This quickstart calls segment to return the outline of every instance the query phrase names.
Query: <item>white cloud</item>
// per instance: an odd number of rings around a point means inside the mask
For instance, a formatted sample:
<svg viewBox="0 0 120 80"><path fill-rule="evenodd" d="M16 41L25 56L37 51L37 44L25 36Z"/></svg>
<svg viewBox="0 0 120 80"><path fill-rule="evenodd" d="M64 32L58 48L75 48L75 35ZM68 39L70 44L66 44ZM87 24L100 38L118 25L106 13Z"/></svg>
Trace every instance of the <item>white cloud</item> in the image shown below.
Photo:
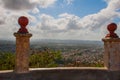
<svg viewBox="0 0 120 80"><path fill-rule="evenodd" d="M34 7L35 5L35 3L30 3L30 1L28 0L2 0L3 6L4 7L7 9L16 10L21 10L30 9Z"/></svg>
<svg viewBox="0 0 120 80"><path fill-rule="evenodd" d="M90 39L101 40L101 38L103 38L107 32L106 28L109 23L113 21L114 21L115 18L119 16L119 12L115 11L118 9L120 9L120 7L116 4L119 4L120 2L119 0L114 1L113 0L109 1L108 5L109 6L103 9L99 12L94 14L88 15L82 18L79 17L72 14L65 13L58 16L60 17L56 19L53 17L48 15L44 15L44 17L42 14L41 20L41 24L39 29L41 30L42 29L43 31L44 29L43 34L45 30L45 33L47 34L51 34L49 35L45 35L48 37L65 39ZM59 34L59 38L58 36ZM63 28L60 28L61 27Z"/></svg>
<svg viewBox="0 0 120 80"><path fill-rule="evenodd" d="M37 6L41 6L39 7L45 8L55 3L56 0L0 0L0 4L3 4L0 6L2 6L7 9L14 10L27 10L35 8Z"/></svg>
<svg viewBox="0 0 120 80"><path fill-rule="evenodd" d="M118 0L106 0L108 4L108 6L97 13L88 15L82 18L73 14L64 13L59 15L58 14L58 18L53 18L55 17L48 15L50 14L42 14L42 13L38 16L34 15L30 15L27 11L22 10L22 9L31 10L33 14L40 13L38 8L35 6L40 6L40 8L44 8L48 7L52 5L57 1L55 0L32 0L26 1L23 5L21 1L20 2L22 5L22 7L18 5L13 5L15 2L12 3L10 3L14 0L0 0L1 2L0 3L4 3L4 5L1 5L0 8L0 17L1 15L0 22L0 28L1 26L0 35L0 39L13 39L13 38L12 34L18 30L19 28L17 24L17 20L19 16L24 15L28 17L32 26L30 24L29 27L28 26L29 32L33 33L33 39L39 39L43 38L54 39L86 39L101 40L101 38L103 38L107 32L106 28L109 23L113 21L114 21L115 17L120 18L120 12L117 10L120 10L120 1ZM68 1L68 4L71 4L73 0L65 0ZM22 11L16 11L17 9L21 10ZM118 24L120 27L120 22ZM15 1L18 3L18 0ZM11 11L14 10L14 12ZM120 28L117 29L120 30ZM120 34L120 32L117 33ZM15 6L17 7L14 7ZM8 9L5 9L6 8ZM6 31L8 32L5 32Z"/></svg>
<svg viewBox="0 0 120 80"><path fill-rule="evenodd" d="M54 18L48 15L44 14L43 13L40 17L41 19L41 29L44 30L56 30L57 28L56 22Z"/></svg>
<svg viewBox="0 0 120 80"><path fill-rule="evenodd" d="M56 1L57 0L39 0L40 7L45 8L49 6L54 4Z"/></svg>
<svg viewBox="0 0 120 80"><path fill-rule="evenodd" d="M32 25L36 23L37 21L36 17L32 15L29 14L28 11L32 11L32 13L37 14L35 13L39 13L39 9L38 10L37 6L40 7L39 6L43 8L46 7L48 7L55 3L56 0L0 0L0 17L1 15L0 20L0 29L1 27L0 31L0 35L1 33L0 39L14 39L12 35L13 35L13 33L18 31L19 27L18 23L17 22L18 18L21 16L25 16L29 18L30 25L31 23ZM31 31L29 28L29 27L27 28ZM43 3L45 4L40 4Z"/></svg>
<svg viewBox="0 0 120 80"><path fill-rule="evenodd" d="M68 30L71 29L78 29L82 28L81 24L80 23L80 17L66 13L59 15L60 18L64 18L65 20L63 21L66 21L66 27Z"/></svg>
<svg viewBox="0 0 120 80"><path fill-rule="evenodd" d="M75 1L73 0L64 0L63 2L68 5L70 5Z"/></svg>
<svg viewBox="0 0 120 80"><path fill-rule="evenodd" d="M40 16L41 22L38 24L39 26L42 30L46 30L51 31L49 30L57 32L62 32L63 30L63 32L68 30L68 31L73 29L74 30L82 28L81 27L79 23L80 22L80 18L78 16L72 15L65 13L58 16L60 17L57 19L56 19L53 17L49 15L43 14Z"/></svg>
<svg viewBox="0 0 120 80"><path fill-rule="evenodd" d="M41 11L37 8L34 8L32 11L32 13L36 14L40 12Z"/></svg>

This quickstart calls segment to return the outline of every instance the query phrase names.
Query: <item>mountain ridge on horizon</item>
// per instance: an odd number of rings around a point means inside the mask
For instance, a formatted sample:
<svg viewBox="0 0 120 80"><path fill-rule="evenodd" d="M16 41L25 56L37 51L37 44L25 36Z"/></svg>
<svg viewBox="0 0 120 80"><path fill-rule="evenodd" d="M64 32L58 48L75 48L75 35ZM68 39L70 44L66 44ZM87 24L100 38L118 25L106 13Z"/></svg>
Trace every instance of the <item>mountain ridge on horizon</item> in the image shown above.
<svg viewBox="0 0 120 80"><path fill-rule="evenodd" d="M83 44L91 43L91 44L95 43L99 44L103 44L103 42L102 41L92 40L68 40L54 39L42 39L38 40L30 40L31 44L38 43L42 43L40 42L45 43L73 43L71 44L78 43L85 43ZM0 40L0 44L15 44L16 41L12 40Z"/></svg>

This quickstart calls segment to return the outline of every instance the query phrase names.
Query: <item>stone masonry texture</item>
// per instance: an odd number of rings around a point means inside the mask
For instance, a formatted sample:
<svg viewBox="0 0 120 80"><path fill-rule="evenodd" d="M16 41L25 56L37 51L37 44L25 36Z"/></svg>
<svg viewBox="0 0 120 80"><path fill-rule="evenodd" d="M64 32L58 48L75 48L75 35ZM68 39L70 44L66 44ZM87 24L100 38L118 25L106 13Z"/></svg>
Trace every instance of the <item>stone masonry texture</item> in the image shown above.
<svg viewBox="0 0 120 80"><path fill-rule="evenodd" d="M16 37L16 54L15 67L15 72L18 73L25 73L29 71L29 55L30 43L29 38L33 35L28 33L27 34L15 33L14 32L14 36Z"/></svg>

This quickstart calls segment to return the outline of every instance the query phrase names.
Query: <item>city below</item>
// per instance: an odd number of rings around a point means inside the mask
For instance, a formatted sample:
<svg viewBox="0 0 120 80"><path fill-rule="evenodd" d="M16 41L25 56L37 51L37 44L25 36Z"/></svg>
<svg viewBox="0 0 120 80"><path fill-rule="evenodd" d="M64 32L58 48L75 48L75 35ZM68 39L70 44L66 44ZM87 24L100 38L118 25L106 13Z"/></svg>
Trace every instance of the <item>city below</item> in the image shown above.
<svg viewBox="0 0 120 80"><path fill-rule="evenodd" d="M102 67L103 65L103 45L102 41L93 41L85 40L87 41L79 40L57 40L41 39L43 40L35 41L31 42L30 54L41 54L44 50L48 50L59 51L62 57L62 61L59 61L59 66L76 67L76 66L78 67L91 66L98 67ZM0 44L0 51L3 52L10 52L15 53L15 41L4 41L6 40L2 41L1 39Z"/></svg>

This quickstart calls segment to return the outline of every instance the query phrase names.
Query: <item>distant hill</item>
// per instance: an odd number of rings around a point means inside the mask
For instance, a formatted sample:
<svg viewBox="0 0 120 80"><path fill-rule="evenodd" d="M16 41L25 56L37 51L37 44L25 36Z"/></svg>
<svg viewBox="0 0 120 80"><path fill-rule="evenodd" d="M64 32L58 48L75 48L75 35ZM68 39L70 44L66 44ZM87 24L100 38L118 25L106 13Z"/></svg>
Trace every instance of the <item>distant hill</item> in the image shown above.
<svg viewBox="0 0 120 80"><path fill-rule="evenodd" d="M102 44L102 41L97 41L85 40L62 40L50 39L42 39L38 40L32 42L34 43L44 42L47 43L45 42L50 43L74 43L74 44L78 43L83 44L81 43L86 44L97 44L95 43L100 44Z"/></svg>
<svg viewBox="0 0 120 80"><path fill-rule="evenodd" d="M55 48L59 49L60 48L75 48L73 49L78 48L82 48L85 47L83 48L87 47L86 48L90 47L88 48L93 47L91 48L96 47L103 47L103 45L102 41L96 41L82 40L55 40L47 39L44 39L40 40L38 42L38 40L31 43L34 48L47 47L55 49Z"/></svg>
<svg viewBox="0 0 120 80"><path fill-rule="evenodd" d="M42 40L33 41L32 44L62 44L67 45L71 44L76 45L98 45L102 46L103 45L102 41L97 41L83 40L56 40L52 39L54 40L50 39L40 39Z"/></svg>
<svg viewBox="0 0 120 80"><path fill-rule="evenodd" d="M56 47L54 48L58 47L56 48L70 47L76 47L74 48L79 47L97 47L95 46L99 47L103 47L103 45L102 41L94 41L84 40L86 41L82 40L59 40L45 39L40 39L42 40L32 41L31 42L31 47L39 48L40 47L54 47L52 48ZM0 40L0 51L6 51L15 52L15 41L4 40Z"/></svg>
<svg viewBox="0 0 120 80"><path fill-rule="evenodd" d="M7 52L15 52L15 41L4 40L0 40L0 51Z"/></svg>

